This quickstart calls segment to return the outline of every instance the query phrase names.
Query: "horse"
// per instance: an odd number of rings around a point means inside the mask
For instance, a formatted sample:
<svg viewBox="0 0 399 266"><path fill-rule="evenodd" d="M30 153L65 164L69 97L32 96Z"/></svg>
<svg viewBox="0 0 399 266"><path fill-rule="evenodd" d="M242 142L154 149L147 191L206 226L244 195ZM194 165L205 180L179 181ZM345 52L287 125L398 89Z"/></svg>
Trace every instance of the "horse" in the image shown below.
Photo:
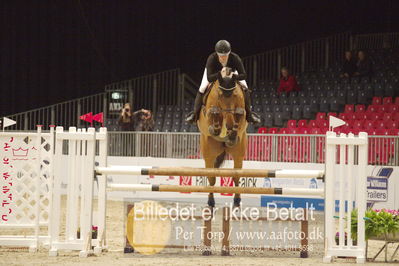
<svg viewBox="0 0 399 266"><path fill-rule="evenodd" d="M246 130L248 125L246 119L244 96L243 89L239 83L228 77L216 81L210 85L210 90L207 96L204 100L197 125L201 134L200 139L200 149L204 159L206 168L219 168L225 159L226 154L230 154L234 162L234 168L242 168L244 158L247 146L247 135ZM213 192L208 195L208 205L214 208L215 202ZM234 206L239 208L241 200L240 194L236 193L234 197ZM208 177L209 185L214 186L216 181L216 177ZM239 186L239 177L234 177L233 180L236 187Z"/></svg>

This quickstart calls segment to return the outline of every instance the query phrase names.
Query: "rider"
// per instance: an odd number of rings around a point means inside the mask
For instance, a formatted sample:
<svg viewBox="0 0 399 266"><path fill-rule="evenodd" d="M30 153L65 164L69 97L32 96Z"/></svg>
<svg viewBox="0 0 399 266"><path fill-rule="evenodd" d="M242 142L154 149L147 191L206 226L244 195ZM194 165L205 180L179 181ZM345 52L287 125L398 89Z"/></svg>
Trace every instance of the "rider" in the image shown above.
<svg viewBox="0 0 399 266"><path fill-rule="evenodd" d="M206 66L200 87L195 99L194 107L194 111L188 114L186 121L188 122L195 123L199 118L199 114L201 109L203 96L206 89L208 87L209 83L225 77L229 77L238 80L243 89L244 93L246 116L247 121L253 123L260 123L259 117L251 111L251 106L250 91L245 80L246 74L241 58L236 54L231 51L231 47L229 42L225 40L219 40L215 46L215 52L210 55L207 60ZM227 69L230 68L231 72L227 76Z"/></svg>

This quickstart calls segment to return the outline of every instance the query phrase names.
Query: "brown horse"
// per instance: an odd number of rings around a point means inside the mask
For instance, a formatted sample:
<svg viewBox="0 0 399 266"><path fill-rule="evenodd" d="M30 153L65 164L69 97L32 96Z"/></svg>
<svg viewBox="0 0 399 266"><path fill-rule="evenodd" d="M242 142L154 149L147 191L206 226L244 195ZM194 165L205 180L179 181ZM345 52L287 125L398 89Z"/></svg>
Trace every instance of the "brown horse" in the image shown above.
<svg viewBox="0 0 399 266"><path fill-rule="evenodd" d="M199 119L197 123L201 134L200 143L201 151L205 161L206 168L219 168L224 160L226 153L230 154L233 158L234 162L234 168L242 168L243 161L247 145L247 137L246 132L247 124L245 111L244 94L240 84L227 77L219 81L214 82L211 87L208 97L204 97L206 102L202 108ZM208 205L214 207L215 203L213 193L210 193L208 197ZM241 201L240 194L235 194L234 201L234 206L239 206ZM207 177L211 186L215 185L216 177ZM239 186L239 177L233 178L236 187Z"/></svg>

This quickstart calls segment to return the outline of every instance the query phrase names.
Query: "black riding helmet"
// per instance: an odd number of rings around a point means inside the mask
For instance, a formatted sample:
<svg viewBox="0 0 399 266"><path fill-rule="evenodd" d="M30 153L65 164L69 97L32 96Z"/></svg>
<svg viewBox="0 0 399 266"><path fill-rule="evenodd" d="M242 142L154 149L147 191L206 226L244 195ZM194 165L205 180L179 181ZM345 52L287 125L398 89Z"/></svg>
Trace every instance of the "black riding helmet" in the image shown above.
<svg viewBox="0 0 399 266"><path fill-rule="evenodd" d="M221 54L227 54L231 52L231 46L229 42L225 40L221 40L216 43L215 48L216 53Z"/></svg>

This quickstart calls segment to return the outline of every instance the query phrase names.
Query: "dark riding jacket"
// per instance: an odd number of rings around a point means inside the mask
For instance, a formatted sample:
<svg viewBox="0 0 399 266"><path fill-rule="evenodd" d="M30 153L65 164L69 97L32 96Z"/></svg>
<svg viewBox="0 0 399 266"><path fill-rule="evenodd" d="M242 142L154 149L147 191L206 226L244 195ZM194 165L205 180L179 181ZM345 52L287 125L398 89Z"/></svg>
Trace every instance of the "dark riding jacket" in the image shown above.
<svg viewBox="0 0 399 266"><path fill-rule="evenodd" d="M209 82L213 82L217 80L217 79L221 79L222 77L220 73L223 67L221 63L219 62L217 53L215 52L208 57L206 65L207 73L207 78ZM236 80L245 80L247 75L246 74L241 58L236 54L232 52L231 52L228 59L226 66L226 67L231 68L233 72L237 70L238 74L233 74L233 78Z"/></svg>

